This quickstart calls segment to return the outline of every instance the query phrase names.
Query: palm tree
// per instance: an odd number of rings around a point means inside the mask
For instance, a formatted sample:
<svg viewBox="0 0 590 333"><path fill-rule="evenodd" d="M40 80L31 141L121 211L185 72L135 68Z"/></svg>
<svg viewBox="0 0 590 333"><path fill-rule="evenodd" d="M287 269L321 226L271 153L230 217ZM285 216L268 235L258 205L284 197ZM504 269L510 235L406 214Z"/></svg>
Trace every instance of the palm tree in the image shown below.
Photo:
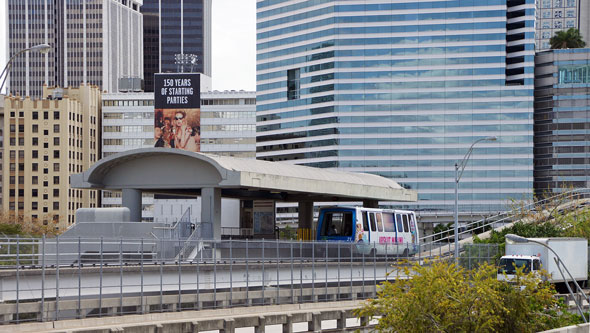
<svg viewBox="0 0 590 333"><path fill-rule="evenodd" d="M559 31L550 39L551 49L581 48L585 47L586 43L584 42L580 33L578 29L574 28L571 28L566 31Z"/></svg>

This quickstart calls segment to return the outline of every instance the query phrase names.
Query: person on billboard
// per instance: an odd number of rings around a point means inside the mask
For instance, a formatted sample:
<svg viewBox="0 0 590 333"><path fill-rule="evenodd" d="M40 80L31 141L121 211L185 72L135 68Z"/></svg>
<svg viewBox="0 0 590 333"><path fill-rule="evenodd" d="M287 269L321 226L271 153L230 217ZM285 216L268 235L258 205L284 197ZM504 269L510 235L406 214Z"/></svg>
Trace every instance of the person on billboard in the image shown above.
<svg viewBox="0 0 590 333"><path fill-rule="evenodd" d="M174 123L174 147L181 149L196 152L198 151L198 147L195 142L195 139L193 133L193 129L187 125L186 120L186 113L181 110L177 110L175 114Z"/></svg>

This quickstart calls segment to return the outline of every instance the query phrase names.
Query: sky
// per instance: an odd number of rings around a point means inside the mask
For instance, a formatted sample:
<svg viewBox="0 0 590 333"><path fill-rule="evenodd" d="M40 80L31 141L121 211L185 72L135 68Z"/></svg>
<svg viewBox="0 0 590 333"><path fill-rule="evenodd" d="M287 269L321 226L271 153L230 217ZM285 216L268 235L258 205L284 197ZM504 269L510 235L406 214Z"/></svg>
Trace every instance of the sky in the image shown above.
<svg viewBox="0 0 590 333"><path fill-rule="evenodd" d="M212 82L214 90L242 90L255 91L256 87L256 0L212 0ZM6 0L0 0L0 71L6 65L7 57L6 43L7 39L6 30L7 19L6 14Z"/></svg>

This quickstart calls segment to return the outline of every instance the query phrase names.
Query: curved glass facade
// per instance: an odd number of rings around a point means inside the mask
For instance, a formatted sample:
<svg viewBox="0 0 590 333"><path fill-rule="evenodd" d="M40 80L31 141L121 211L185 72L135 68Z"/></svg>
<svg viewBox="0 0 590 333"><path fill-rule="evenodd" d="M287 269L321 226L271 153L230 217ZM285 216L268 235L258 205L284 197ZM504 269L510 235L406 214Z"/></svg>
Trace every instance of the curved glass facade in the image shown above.
<svg viewBox="0 0 590 333"><path fill-rule="evenodd" d="M463 157L473 142L487 136L498 136L497 142L482 142L477 145L460 183L459 199L461 212L486 213L503 210L511 199L531 199L533 183L533 115L535 20L535 4L533 0L386 1L378 0L348 1L312 0L295 3L281 0L257 1L257 158L314 166L372 173L395 179L400 185L419 191L418 203L391 204L401 207L425 211L451 212L454 204L454 164Z"/></svg>

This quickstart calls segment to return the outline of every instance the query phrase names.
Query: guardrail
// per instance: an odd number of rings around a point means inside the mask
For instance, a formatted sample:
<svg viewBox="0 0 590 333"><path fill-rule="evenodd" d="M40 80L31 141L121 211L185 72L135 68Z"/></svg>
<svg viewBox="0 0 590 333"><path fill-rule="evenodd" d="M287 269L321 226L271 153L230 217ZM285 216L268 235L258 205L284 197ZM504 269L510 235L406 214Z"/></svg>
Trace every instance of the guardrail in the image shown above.
<svg viewBox="0 0 590 333"><path fill-rule="evenodd" d="M568 191L544 198L511 210L473 222L463 224L458 234L460 239L466 236L470 236L479 234L491 229L513 222L520 212L525 211L533 211L548 204L558 204L555 208L564 203L565 200L577 200L590 198L590 188L582 188ZM424 236L420 238L420 243L429 246L435 247L435 244L442 245L453 242L454 238L454 230L448 230Z"/></svg>
<svg viewBox="0 0 590 333"><path fill-rule="evenodd" d="M375 296L378 284L384 280L408 277L393 268L407 261L423 262L427 258L435 258L441 254L440 249L415 248L414 255L402 256L403 249L412 249L411 244L363 244L332 242L315 242L250 240L194 241L203 245L199 256L178 259L178 253L186 250L186 242L149 239L118 239L44 238L11 238L0 242L0 323L14 323L159 312L272 304L285 304L362 299ZM470 267L495 259L497 247L489 245L474 245L461 259L461 264ZM167 256L161 256L160 248L179 250Z"/></svg>

